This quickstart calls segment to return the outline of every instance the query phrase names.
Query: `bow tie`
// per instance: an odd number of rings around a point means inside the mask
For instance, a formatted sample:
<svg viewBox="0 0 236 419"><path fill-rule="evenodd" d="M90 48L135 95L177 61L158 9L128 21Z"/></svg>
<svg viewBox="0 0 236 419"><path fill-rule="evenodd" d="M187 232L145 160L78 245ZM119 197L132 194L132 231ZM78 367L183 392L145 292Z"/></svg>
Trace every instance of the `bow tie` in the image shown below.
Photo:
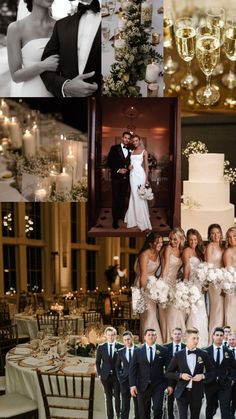
<svg viewBox="0 0 236 419"><path fill-rule="evenodd" d="M91 10L95 13L101 12L100 11L100 4L98 0L91 0L93 1L89 4L87 4L79 3L78 6L77 13L79 14L80 18L86 11Z"/></svg>
<svg viewBox="0 0 236 419"><path fill-rule="evenodd" d="M129 151L129 148L127 146L123 146L123 149L125 149Z"/></svg>
<svg viewBox="0 0 236 419"><path fill-rule="evenodd" d="M188 350L187 354L189 355L192 354L196 354L196 350Z"/></svg>

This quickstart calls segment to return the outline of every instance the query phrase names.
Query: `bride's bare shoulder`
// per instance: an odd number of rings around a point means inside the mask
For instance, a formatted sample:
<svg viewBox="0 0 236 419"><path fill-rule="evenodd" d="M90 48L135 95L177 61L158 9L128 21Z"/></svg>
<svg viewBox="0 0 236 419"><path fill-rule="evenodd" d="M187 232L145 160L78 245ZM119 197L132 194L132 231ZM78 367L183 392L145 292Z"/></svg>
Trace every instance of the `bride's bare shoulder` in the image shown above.
<svg viewBox="0 0 236 419"><path fill-rule="evenodd" d="M28 23L28 16L20 20L12 22L13 23L9 24L7 32L7 36L17 36L21 37L22 33L26 27Z"/></svg>

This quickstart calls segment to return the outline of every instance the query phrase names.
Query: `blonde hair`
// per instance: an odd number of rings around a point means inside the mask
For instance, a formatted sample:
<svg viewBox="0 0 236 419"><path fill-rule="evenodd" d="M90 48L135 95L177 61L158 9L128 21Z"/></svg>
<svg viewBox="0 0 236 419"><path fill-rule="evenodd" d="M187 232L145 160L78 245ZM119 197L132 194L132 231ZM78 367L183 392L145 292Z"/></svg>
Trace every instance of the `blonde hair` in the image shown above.
<svg viewBox="0 0 236 419"><path fill-rule="evenodd" d="M231 232L235 234L236 236L236 227L232 227L228 229L226 233L226 242L225 247L227 248L231 246L229 246L228 237Z"/></svg>
<svg viewBox="0 0 236 419"><path fill-rule="evenodd" d="M175 227L177 228L172 229L169 234L169 239L172 235L176 235L177 237L180 241L180 249L182 250L184 247L186 238L185 240L185 234L183 229L179 227Z"/></svg>

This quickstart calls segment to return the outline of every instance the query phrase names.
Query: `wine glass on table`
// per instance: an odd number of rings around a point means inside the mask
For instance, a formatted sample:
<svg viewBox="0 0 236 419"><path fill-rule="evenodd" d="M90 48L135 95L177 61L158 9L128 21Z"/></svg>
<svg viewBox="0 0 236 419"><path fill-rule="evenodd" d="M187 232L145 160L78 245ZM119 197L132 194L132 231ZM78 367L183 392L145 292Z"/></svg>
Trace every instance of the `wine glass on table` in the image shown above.
<svg viewBox="0 0 236 419"><path fill-rule="evenodd" d="M102 41L102 47L103 51L108 51L108 46L110 34L110 27L108 23L104 22L103 21L102 28L102 36L103 40Z"/></svg>
<svg viewBox="0 0 236 419"><path fill-rule="evenodd" d="M57 344L57 353L61 361L63 361L65 356L67 352L67 349L66 344L64 340L60 340Z"/></svg>
<svg viewBox="0 0 236 419"><path fill-rule="evenodd" d="M215 26L219 28L220 32L220 46L222 47L224 43L224 39L225 31L224 33L225 21L225 11L223 8L217 7L213 7L209 9L208 9L206 13L206 25L210 27ZM216 66L213 71L213 75L215 75L222 74L224 70L223 64L219 62L218 62ZM220 61L220 56L219 59Z"/></svg>
<svg viewBox="0 0 236 419"><path fill-rule="evenodd" d="M180 56L187 64L187 73L185 77L180 82L182 87L188 90L191 90L198 85L198 80L196 76L192 75L191 66L192 61L195 55L196 33L195 27L193 19L189 18L179 18L175 23L175 38L176 42L177 50Z"/></svg>
<svg viewBox="0 0 236 419"><path fill-rule="evenodd" d="M225 41L224 45L225 53L227 57L230 61L230 69L229 73L224 75L222 79L222 83L227 87L230 89L234 89L236 86L235 64L236 60L236 9L232 10L230 10L227 14L227 18L225 30Z"/></svg>
<svg viewBox="0 0 236 419"><path fill-rule="evenodd" d="M112 20L112 17L115 11L116 3L116 1L114 1L110 0L109 2L108 0L108 9L109 13L110 17L109 15L109 20Z"/></svg>
<svg viewBox="0 0 236 419"><path fill-rule="evenodd" d="M220 31L219 27L215 26L200 26L196 32L196 55L200 69L205 74L206 78L206 86L202 87L197 91L196 95L197 101L201 104L205 106L210 106L215 104L219 100L220 96L219 89L211 84L211 77L213 72L219 61L220 53Z"/></svg>
<svg viewBox="0 0 236 419"><path fill-rule="evenodd" d="M174 23L172 14L171 10L167 8L168 9L164 9L163 31L164 41L164 45L163 43L166 52L164 55L164 72L167 74L171 75L175 73L178 69L179 68L179 64L175 61L172 58L170 52L173 48L174 40Z"/></svg>

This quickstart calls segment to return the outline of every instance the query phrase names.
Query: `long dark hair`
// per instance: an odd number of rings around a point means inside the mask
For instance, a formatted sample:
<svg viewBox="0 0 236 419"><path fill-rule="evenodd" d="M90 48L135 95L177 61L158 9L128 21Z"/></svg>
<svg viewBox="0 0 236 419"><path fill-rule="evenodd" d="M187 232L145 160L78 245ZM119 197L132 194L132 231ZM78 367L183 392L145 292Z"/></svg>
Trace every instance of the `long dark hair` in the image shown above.
<svg viewBox="0 0 236 419"><path fill-rule="evenodd" d="M216 223L212 223L214 224L209 225L208 230L208 240L209 242L213 241L211 239L211 235L212 231L214 228L219 230L220 234L221 234L220 245L222 245L223 234L222 229L220 225Z"/></svg>
<svg viewBox="0 0 236 419"><path fill-rule="evenodd" d="M162 236L159 234L155 232L150 232L146 237L145 241L137 256L138 259L142 253L146 250L150 249L154 246L153 245L157 239L162 239Z"/></svg>
<svg viewBox="0 0 236 419"><path fill-rule="evenodd" d="M29 12L32 12L33 6L33 0L24 0L24 1L26 4L26 6Z"/></svg>
<svg viewBox="0 0 236 419"><path fill-rule="evenodd" d="M202 238L198 230L192 228L188 230L187 233L186 238L187 236L187 246L189 246L189 239L190 235L195 235L197 238L198 243L195 250L197 255L200 260L204 260L204 247Z"/></svg>

